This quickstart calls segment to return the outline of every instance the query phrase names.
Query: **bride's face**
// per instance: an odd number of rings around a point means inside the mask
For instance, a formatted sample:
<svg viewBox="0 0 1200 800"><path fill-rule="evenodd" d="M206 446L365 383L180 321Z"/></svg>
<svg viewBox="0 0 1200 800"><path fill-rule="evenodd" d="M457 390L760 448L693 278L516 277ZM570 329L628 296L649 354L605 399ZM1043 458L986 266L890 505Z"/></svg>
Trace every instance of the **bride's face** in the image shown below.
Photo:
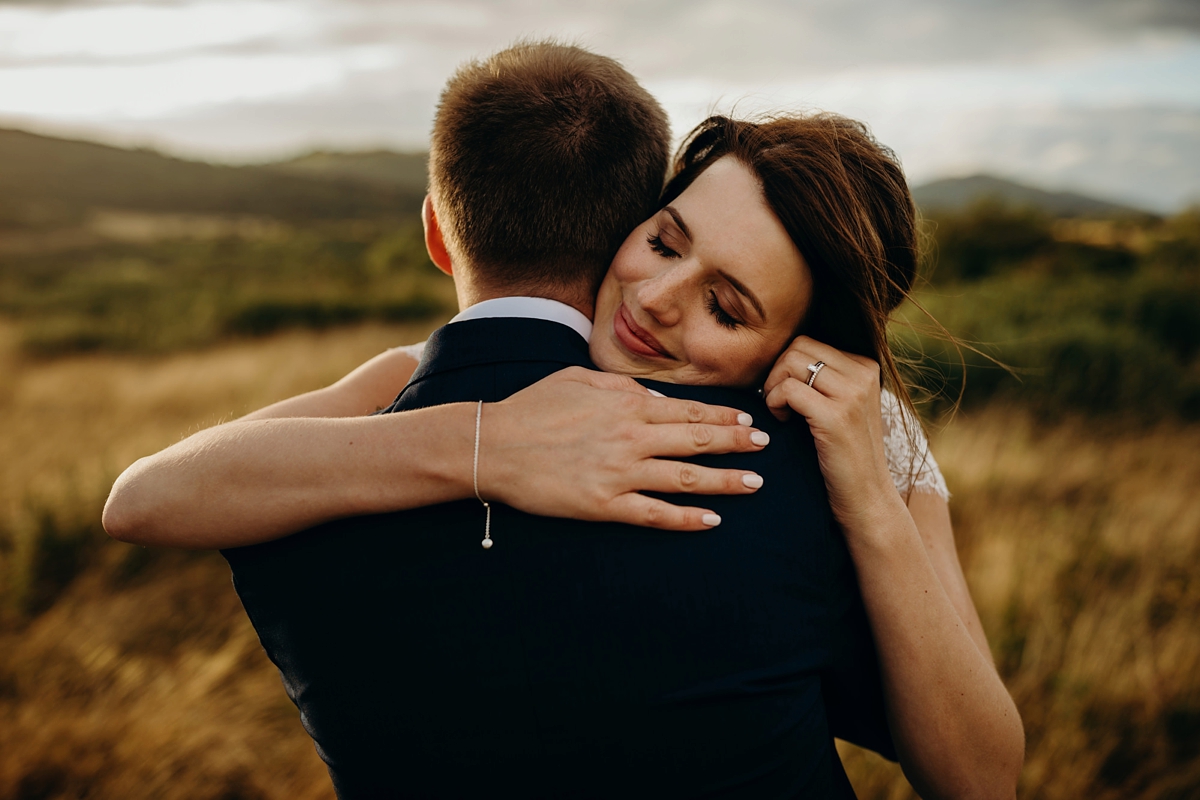
<svg viewBox="0 0 1200 800"><path fill-rule="evenodd" d="M791 341L812 296L812 274L778 218L770 208L753 173L740 162L727 156L711 165L675 201L638 228L623 242L599 290L590 349L593 362L606 371L682 384L708 384L749 387L761 380L780 352Z"/></svg>

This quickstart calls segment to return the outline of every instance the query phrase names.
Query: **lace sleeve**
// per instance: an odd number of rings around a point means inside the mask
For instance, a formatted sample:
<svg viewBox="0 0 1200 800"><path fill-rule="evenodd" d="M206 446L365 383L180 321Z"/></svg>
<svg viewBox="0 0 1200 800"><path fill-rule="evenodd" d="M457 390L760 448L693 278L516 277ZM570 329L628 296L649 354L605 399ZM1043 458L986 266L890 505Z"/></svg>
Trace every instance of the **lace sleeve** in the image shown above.
<svg viewBox="0 0 1200 800"><path fill-rule="evenodd" d="M391 351L400 351L418 361L420 360L424 351L426 342L424 341L414 344L400 346L388 349Z"/></svg>
<svg viewBox="0 0 1200 800"><path fill-rule="evenodd" d="M950 494L936 460L929 449L928 443L920 424L889 390L883 389L882 394L882 412L884 427L884 439L886 456L893 481L901 495L907 496L910 491L933 493L948 501Z"/></svg>

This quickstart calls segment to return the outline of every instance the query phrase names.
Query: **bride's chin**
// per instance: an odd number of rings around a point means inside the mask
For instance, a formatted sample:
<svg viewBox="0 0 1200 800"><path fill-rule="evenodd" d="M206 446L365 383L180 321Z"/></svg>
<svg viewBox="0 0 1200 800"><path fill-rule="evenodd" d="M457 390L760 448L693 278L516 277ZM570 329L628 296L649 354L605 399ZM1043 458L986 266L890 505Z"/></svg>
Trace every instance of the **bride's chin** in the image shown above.
<svg viewBox="0 0 1200 800"><path fill-rule="evenodd" d="M635 371L632 364L625 359L621 358L619 350L611 345L602 344L593 339L589 351L590 358L601 371L618 374L633 374Z"/></svg>

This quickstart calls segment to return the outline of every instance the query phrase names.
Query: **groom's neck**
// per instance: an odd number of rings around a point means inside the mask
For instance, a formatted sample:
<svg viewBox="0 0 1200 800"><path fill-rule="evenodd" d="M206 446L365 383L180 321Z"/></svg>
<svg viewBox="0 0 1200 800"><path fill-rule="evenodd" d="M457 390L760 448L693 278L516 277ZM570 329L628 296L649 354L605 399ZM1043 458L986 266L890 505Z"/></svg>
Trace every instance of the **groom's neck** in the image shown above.
<svg viewBox="0 0 1200 800"><path fill-rule="evenodd" d="M558 301L577 309L590 320L594 318L594 291L589 287L566 288L561 286L541 287L524 284L517 286L505 286L489 285L481 281L471 280L456 273L455 282L460 311L483 301L497 298L523 296L544 298Z"/></svg>

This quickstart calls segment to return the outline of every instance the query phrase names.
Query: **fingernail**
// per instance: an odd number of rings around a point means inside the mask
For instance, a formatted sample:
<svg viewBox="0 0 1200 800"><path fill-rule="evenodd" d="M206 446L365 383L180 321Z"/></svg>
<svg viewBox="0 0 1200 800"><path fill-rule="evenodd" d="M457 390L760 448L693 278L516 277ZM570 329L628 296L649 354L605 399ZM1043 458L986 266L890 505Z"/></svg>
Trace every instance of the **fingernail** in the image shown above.
<svg viewBox="0 0 1200 800"><path fill-rule="evenodd" d="M647 388L647 391L652 395L658 397L667 397L664 394L655 390Z"/></svg>
<svg viewBox="0 0 1200 800"><path fill-rule="evenodd" d="M750 434L750 439L753 444L760 446L765 446L769 443L770 439L769 435L765 432L761 431L756 431Z"/></svg>
<svg viewBox="0 0 1200 800"><path fill-rule="evenodd" d="M754 474L743 474L742 481L747 488L756 489L760 488L764 485L764 480L760 475Z"/></svg>
<svg viewBox="0 0 1200 800"><path fill-rule="evenodd" d="M721 523L721 518L718 514L708 513L702 516L702 523L710 527L715 527Z"/></svg>
<svg viewBox="0 0 1200 800"><path fill-rule="evenodd" d="M751 426L753 422L752 416L746 413L739 413L737 418L738 424L745 426Z"/></svg>

